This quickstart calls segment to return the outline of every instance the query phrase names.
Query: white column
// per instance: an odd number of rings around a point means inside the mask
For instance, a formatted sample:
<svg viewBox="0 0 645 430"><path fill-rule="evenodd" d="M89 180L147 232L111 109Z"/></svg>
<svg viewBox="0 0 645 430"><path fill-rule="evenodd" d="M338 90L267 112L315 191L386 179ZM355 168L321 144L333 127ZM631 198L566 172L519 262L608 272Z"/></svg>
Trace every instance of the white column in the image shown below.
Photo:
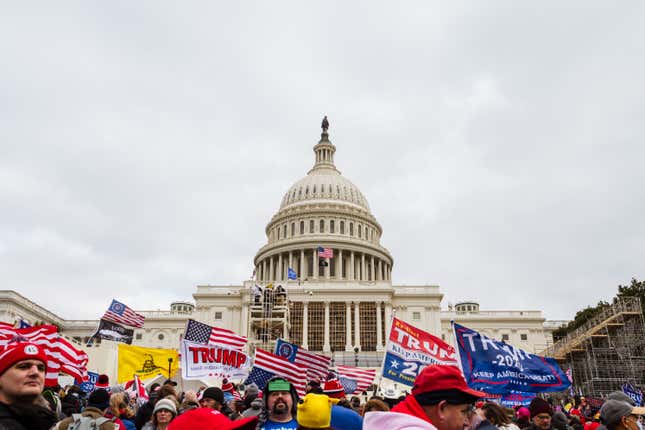
<svg viewBox="0 0 645 430"><path fill-rule="evenodd" d="M355 334L355 347L361 348L360 345L360 304L359 302L355 302L355 307L354 311L355 315L355 328L354 326Z"/></svg>
<svg viewBox="0 0 645 430"><path fill-rule="evenodd" d="M381 308L381 303L379 300L376 304L376 327L377 335L376 350L379 351L383 351L382 327Z"/></svg>
<svg viewBox="0 0 645 430"><path fill-rule="evenodd" d="M269 262L269 278L266 280L270 282L274 280L274 269L273 260L273 256L271 256Z"/></svg>
<svg viewBox="0 0 645 430"><path fill-rule="evenodd" d="M330 304L327 300L324 303L325 308L324 309L324 331L323 348L323 352L331 352L330 343Z"/></svg>
<svg viewBox="0 0 645 430"><path fill-rule="evenodd" d="M319 271L317 253L317 248L314 248L312 257L312 261L313 265L312 264L313 274L313 279L316 280L318 279L318 273Z"/></svg>
<svg viewBox="0 0 645 430"><path fill-rule="evenodd" d="M292 251L289 251L288 258L288 268L292 268L293 270L293 258ZM287 279L288 281L288 276Z"/></svg>
<svg viewBox="0 0 645 430"><path fill-rule="evenodd" d="M350 254L350 261L349 274L348 279L350 280L354 280L355 272L355 266L354 251L351 251Z"/></svg>
<svg viewBox="0 0 645 430"><path fill-rule="evenodd" d="M276 280L278 281L282 281L283 279L283 270L282 253L279 253L278 256L278 263L277 267Z"/></svg>
<svg viewBox="0 0 645 430"><path fill-rule="evenodd" d="M306 275L305 272L305 259L304 250L301 250L300 253L300 270L298 274L299 278L303 281Z"/></svg>
<svg viewBox="0 0 645 430"><path fill-rule="evenodd" d="M331 262L329 258L325 258L325 262L328 264L324 267L324 275L325 279L330 279L330 274Z"/></svg>
<svg viewBox="0 0 645 430"><path fill-rule="evenodd" d="M366 272L365 255L363 252L361 255L361 273L360 280L365 281L367 280Z"/></svg>
<svg viewBox="0 0 645 430"><path fill-rule="evenodd" d="M382 261L379 257L377 265L377 280L382 280Z"/></svg>
<svg viewBox="0 0 645 430"><path fill-rule="evenodd" d="M352 335L351 325L352 326L351 302L347 301L346 304L346 345L345 350L348 351L352 351L352 340L351 342Z"/></svg>
<svg viewBox="0 0 645 430"><path fill-rule="evenodd" d="M375 261L374 256L371 256L370 271L370 279L373 283L375 280Z"/></svg>
<svg viewBox="0 0 645 430"><path fill-rule="evenodd" d="M248 305L249 307L248 301L244 301L242 304L241 313L240 329L243 336L249 337L248 336L248 320L249 310Z"/></svg>
<svg viewBox="0 0 645 430"><path fill-rule="evenodd" d="M384 324L386 324L385 327L385 335L386 339L389 339L389 335L391 327L392 321L392 307L391 303L386 302L385 305L385 319Z"/></svg>
<svg viewBox="0 0 645 430"><path fill-rule="evenodd" d="M302 346L304 349L308 349L308 302L303 302L303 317L302 338Z"/></svg>
<svg viewBox="0 0 645 430"><path fill-rule="evenodd" d="M342 277L343 271L343 252L341 248L339 251L339 256L337 262L337 270L338 272L337 279L343 279L343 275Z"/></svg>

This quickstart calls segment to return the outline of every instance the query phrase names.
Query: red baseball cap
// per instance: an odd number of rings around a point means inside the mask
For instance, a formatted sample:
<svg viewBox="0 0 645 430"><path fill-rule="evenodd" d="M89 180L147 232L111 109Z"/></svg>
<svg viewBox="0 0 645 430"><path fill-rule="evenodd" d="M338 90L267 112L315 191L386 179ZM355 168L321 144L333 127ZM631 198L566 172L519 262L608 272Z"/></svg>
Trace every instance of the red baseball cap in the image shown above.
<svg viewBox="0 0 645 430"><path fill-rule="evenodd" d="M417 376L411 393L416 397L423 397L429 400L452 400L452 402L467 403L474 402L477 398L486 397L488 394L469 388L461 371L458 367L446 365L429 365L422 370ZM432 397L432 393L437 394Z"/></svg>
<svg viewBox="0 0 645 430"><path fill-rule="evenodd" d="M236 429L243 430L254 430L256 426L258 418L254 417L244 418L232 421L219 411L209 408L204 407L187 411L175 418L169 425L168 430L191 430L195 429L212 430L232 430Z"/></svg>

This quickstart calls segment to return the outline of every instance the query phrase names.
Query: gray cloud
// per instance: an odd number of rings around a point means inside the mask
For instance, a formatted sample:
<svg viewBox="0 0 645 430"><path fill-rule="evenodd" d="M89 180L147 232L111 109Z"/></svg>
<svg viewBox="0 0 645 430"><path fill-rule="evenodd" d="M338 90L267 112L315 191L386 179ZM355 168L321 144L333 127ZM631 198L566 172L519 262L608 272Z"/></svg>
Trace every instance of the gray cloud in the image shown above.
<svg viewBox="0 0 645 430"><path fill-rule="evenodd" d="M640 47L644 37L644 7L639 1L610 4L604 2L459 4L406 3L404 7L370 3L247 3L233 7L210 3L132 2L42 4L8 4L0 20L0 43L4 59L0 74L0 272L5 284L66 317L97 317L114 295L138 308L166 308L170 300L190 298L196 284L238 283L250 275L254 253L265 242L264 229L286 190L310 168L321 115L330 115L338 168L362 189L384 230L383 244L394 254L394 283L439 283L449 301L475 297L487 308L538 308L549 318L569 318L579 308L613 296L616 285L644 275L642 170L645 107L642 80L645 70Z"/></svg>

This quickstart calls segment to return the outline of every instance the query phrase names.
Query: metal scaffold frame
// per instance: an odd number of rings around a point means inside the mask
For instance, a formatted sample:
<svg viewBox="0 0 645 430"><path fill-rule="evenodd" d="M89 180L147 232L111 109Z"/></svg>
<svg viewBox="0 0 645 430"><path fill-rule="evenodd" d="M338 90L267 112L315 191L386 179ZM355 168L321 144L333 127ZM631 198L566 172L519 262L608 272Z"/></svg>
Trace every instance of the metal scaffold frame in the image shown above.
<svg viewBox="0 0 645 430"><path fill-rule="evenodd" d="M274 288L271 284L260 288L262 288L262 295L250 294L249 331L249 343L254 349L259 348L273 353L275 348L276 340L279 338L289 340L290 320L289 302L288 300L286 290L280 285Z"/></svg>
<svg viewBox="0 0 645 430"><path fill-rule="evenodd" d="M574 390L581 394L603 396L613 391L620 390L623 383L630 383L636 386L645 387L645 326L639 297L621 297L592 319L557 342L546 351L546 355L554 357L565 367L572 368Z"/></svg>

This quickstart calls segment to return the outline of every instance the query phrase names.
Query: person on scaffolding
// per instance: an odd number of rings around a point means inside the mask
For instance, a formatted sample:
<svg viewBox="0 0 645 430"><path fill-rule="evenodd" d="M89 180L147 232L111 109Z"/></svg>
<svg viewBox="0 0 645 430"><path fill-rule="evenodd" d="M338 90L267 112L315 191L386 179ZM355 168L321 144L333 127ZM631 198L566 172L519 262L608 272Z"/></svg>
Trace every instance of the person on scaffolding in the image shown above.
<svg viewBox="0 0 645 430"><path fill-rule="evenodd" d="M286 290L281 286L283 285L278 285L275 290L275 297L276 305L281 306L285 304L286 300Z"/></svg>
<svg viewBox="0 0 645 430"><path fill-rule="evenodd" d="M265 287L264 293L264 310L265 314L270 314L272 310L274 297L273 284L270 284Z"/></svg>
<svg viewBox="0 0 645 430"><path fill-rule="evenodd" d="M259 305L261 304L262 294L262 289L259 285L255 284L252 288L252 293L254 300L254 305Z"/></svg>

